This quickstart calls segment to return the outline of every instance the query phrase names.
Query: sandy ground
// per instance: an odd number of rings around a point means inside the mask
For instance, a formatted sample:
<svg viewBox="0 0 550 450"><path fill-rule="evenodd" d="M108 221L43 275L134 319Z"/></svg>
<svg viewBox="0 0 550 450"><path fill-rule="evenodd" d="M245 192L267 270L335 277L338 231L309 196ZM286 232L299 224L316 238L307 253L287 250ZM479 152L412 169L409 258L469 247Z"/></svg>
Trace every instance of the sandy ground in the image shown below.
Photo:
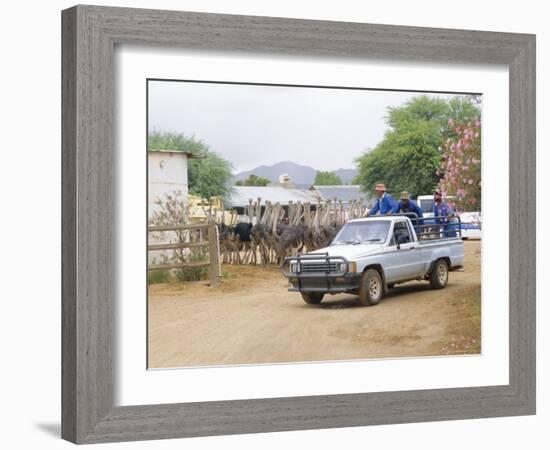
<svg viewBox="0 0 550 450"><path fill-rule="evenodd" d="M175 283L151 285L149 292L149 367L172 367L336 360L474 353L480 352L480 241L466 241L465 246L465 272L450 272L448 286L442 290L431 290L426 282L411 282L396 286L376 307L361 307L356 296L344 294L326 296L320 306L305 305L299 294L288 292L286 280L276 267L224 266L224 278L219 289L202 285Z"/></svg>

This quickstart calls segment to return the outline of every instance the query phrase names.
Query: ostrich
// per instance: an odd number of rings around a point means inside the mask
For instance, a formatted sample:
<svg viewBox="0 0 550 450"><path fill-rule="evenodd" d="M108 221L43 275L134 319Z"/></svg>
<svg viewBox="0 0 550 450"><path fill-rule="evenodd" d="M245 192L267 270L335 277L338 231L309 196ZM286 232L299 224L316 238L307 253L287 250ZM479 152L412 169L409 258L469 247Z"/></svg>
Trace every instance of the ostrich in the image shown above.
<svg viewBox="0 0 550 450"><path fill-rule="evenodd" d="M233 264L233 263L240 264L241 262L240 257L238 236L234 224L236 216L233 212L231 216L228 226L225 222L225 211L222 211L222 217L220 227L220 235L219 233L220 246L223 252L223 262Z"/></svg>
<svg viewBox="0 0 550 450"><path fill-rule="evenodd" d="M251 233L252 238L259 248L260 256L260 260L263 266L269 262L269 248L266 243L269 233L269 224L271 213L271 202L266 201L263 214L262 215L261 198L258 198L256 205L256 222L251 229L250 235Z"/></svg>

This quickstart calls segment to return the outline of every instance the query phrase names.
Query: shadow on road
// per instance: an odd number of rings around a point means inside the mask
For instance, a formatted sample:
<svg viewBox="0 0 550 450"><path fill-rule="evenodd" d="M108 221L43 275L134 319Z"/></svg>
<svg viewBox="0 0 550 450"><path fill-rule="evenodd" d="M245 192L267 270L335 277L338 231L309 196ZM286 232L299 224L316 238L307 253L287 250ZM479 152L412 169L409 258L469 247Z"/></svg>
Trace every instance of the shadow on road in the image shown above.
<svg viewBox="0 0 550 450"><path fill-rule="evenodd" d="M348 295L342 298L341 294L335 298L331 296L327 295L318 307L322 309L340 309L362 307L356 295ZM414 283L405 285L397 286L391 289L382 299L381 304L398 298L404 295L414 293L416 292L431 291L429 284L425 283ZM305 305L303 306L307 307L310 305Z"/></svg>

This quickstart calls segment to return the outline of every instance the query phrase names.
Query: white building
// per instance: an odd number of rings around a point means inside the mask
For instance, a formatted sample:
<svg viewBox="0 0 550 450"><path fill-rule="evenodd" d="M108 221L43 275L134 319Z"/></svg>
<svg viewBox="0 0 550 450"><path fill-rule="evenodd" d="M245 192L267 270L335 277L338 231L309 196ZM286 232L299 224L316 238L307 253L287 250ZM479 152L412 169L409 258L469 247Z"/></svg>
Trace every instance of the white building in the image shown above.
<svg viewBox="0 0 550 450"><path fill-rule="evenodd" d="M186 204L188 203L188 159L196 157L193 154L186 152L162 150L150 150L148 153L148 217L150 219L154 211L158 210L158 206L156 202L165 198L166 194L174 195L175 192L178 192L182 201Z"/></svg>

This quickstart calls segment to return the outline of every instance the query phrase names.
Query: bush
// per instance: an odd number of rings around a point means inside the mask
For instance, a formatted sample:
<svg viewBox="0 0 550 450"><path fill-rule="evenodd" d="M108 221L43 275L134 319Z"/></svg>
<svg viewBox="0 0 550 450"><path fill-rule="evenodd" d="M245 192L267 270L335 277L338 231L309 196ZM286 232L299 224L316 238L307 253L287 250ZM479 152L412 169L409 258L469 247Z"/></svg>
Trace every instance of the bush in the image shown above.
<svg viewBox="0 0 550 450"><path fill-rule="evenodd" d="M209 266L201 266L199 267L191 267L179 268L174 270L174 274L178 282L191 281L195 281L204 279L208 276ZM187 258L187 262L193 263L194 262L203 262L208 260L208 254L202 249L195 249L194 251L190 252Z"/></svg>
<svg viewBox="0 0 550 450"><path fill-rule="evenodd" d="M152 271L149 271L147 276L148 284L156 284L167 283L171 281L172 279L172 275L169 270L156 270Z"/></svg>
<svg viewBox="0 0 550 450"><path fill-rule="evenodd" d="M184 225L190 223L189 214L189 209L182 199L181 192L175 192L171 195L165 195L163 199L159 199L156 203L159 208L153 214L149 225L160 226ZM204 279L208 274L208 266L187 267L163 271L153 271L148 274L149 283L158 283L167 282L175 278L178 282L187 281L196 281ZM160 255L160 264L184 264L208 261L208 251L205 247L191 248L184 247L165 251ZM150 237L158 241L168 243L185 243L196 242L201 239L202 233L195 230L175 230L151 233ZM150 264L158 264L154 257Z"/></svg>

